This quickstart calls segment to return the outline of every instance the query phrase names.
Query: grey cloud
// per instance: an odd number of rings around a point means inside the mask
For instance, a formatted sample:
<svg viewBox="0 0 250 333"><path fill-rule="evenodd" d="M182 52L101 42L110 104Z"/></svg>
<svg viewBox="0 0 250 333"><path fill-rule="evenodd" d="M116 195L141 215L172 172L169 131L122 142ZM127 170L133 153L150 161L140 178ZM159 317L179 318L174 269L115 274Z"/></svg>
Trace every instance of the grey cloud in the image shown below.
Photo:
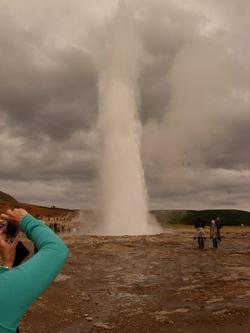
<svg viewBox="0 0 250 333"><path fill-rule="evenodd" d="M31 31L17 25L11 17L6 16L1 22L0 37L1 48L0 63L1 76L0 91L0 112L7 114L11 125L10 130L14 131L14 135L22 135L33 140L42 136L48 136L55 140L61 140L67 138L74 130L92 127L95 121L97 107L96 88L96 69L90 55L82 49L70 47L61 49L53 48L48 48L44 42L44 35L35 35L36 31ZM27 129L35 129L36 136L32 130L27 134Z"/></svg>
<svg viewBox="0 0 250 333"><path fill-rule="evenodd" d="M167 75L169 68L169 58L166 56L157 56L145 63L142 69L140 84L141 94L141 105L140 112L141 118L144 123L153 118L161 120L165 114L167 106L169 102L170 97L170 93L169 88L167 82Z"/></svg>
<svg viewBox="0 0 250 333"><path fill-rule="evenodd" d="M15 68L2 68L2 72L5 73L6 81L2 80L0 99L0 106L3 112L7 113L13 130L20 131L24 128L27 129L35 128L37 135L47 135L53 139L62 139L70 135L73 131L83 127L88 128L92 127L96 116L96 106L95 71L90 58L82 52L75 51L74 53L58 54L57 59L58 63L55 68L49 69L43 69L30 67L18 77ZM19 127L21 123L24 127Z"/></svg>
<svg viewBox="0 0 250 333"><path fill-rule="evenodd" d="M200 33L200 27L205 24L206 24L207 20L205 16L202 16L191 10L178 6L171 1L157 0L159 1L143 1L143 12L140 18L140 24L139 28L146 48L150 54L155 56L160 55L168 56L169 57L174 55L182 48L184 44L188 43Z"/></svg>
<svg viewBox="0 0 250 333"><path fill-rule="evenodd" d="M227 132L227 136L217 148L216 147L215 153L209 151L206 157L206 162L208 167L216 168L221 167L232 169L240 170L249 169L250 163L249 150L250 134L249 130L250 126L250 117L244 115L240 118L234 119L234 121L228 124Z"/></svg>

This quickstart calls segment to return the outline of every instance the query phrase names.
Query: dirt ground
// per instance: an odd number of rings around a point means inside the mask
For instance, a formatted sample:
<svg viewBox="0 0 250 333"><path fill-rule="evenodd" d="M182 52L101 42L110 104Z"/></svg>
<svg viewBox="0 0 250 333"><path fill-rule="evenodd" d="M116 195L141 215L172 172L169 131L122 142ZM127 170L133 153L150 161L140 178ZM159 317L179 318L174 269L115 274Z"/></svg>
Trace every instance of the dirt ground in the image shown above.
<svg viewBox="0 0 250 333"><path fill-rule="evenodd" d="M209 332L246 333L250 332L250 233L239 229L224 231L221 246L218 250L211 249L211 241L207 238L205 250L199 250L190 230L180 228L171 232L155 236L98 237L69 235L62 236L70 249L70 255L63 270L45 294L37 300L21 323L21 333L83 333L87 332L152 333L164 332L203 333Z"/></svg>

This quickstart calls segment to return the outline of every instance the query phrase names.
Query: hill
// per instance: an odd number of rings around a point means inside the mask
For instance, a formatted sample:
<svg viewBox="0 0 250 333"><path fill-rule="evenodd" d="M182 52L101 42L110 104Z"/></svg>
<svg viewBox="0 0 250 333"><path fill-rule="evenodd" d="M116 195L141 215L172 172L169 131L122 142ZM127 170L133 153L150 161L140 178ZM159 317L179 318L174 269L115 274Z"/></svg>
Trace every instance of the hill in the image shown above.
<svg viewBox="0 0 250 333"><path fill-rule="evenodd" d="M13 203L17 203L17 200L13 198L13 197L8 194L4 192L0 191L0 203L4 203L8 202Z"/></svg>
<svg viewBox="0 0 250 333"><path fill-rule="evenodd" d="M224 210L220 210L156 210L150 211L156 218L159 223L163 225L168 223L173 224L193 224L195 220L199 217L201 218L209 224L210 220L218 215L221 218L224 225L240 225L242 224L250 226L250 212L246 211L238 210L232 210L228 209Z"/></svg>
<svg viewBox="0 0 250 333"><path fill-rule="evenodd" d="M19 208L23 208L27 210L28 212L34 216L38 216L42 217L49 216L54 217L67 216L71 216L71 217L76 215L76 210L71 210L62 208L58 208L53 206L52 208L27 203L23 203L19 202L14 198L10 195L4 192L0 191L0 213L4 213L7 209Z"/></svg>

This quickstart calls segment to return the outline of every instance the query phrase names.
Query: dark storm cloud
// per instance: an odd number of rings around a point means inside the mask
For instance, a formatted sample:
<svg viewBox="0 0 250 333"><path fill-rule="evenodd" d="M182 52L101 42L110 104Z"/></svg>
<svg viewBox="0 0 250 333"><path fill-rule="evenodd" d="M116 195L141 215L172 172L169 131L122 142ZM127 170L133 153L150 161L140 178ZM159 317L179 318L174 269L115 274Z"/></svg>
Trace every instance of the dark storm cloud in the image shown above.
<svg viewBox="0 0 250 333"><path fill-rule="evenodd" d="M223 145L220 145L216 154L207 156L207 165L214 168L223 167L228 169L232 169L240 170L249 169L250 163L249 149L250 135L250 130L249 132L250 124L250 117L244 117L243 115L242 119L238 119L233 123L231 123L228 129L228 137L224 140Z"/></svg>
<svg viewBox="0 0 250 333"><path fill-rule="evenodd" d="M187 2L167 0L128 0L127 4L134 14L144 49L141 65L140 91L141 95L140 117L143 123L143 159L152 207L184 208L229 207L248 208L250 161L248 152L250 120L249 116L250 50L248 39L249 24L248 15L250 5L243 1L224 0L204 2L197 0ZM17 196L19 200L74 206L91 206L96 200L98 141L96 120L98 105L97 84L99 56L106 24L113 15L117 1L74 0L34 1L28 0L24 3L14 0L0 2L0 74L0 173L1 189Z"/></svg>
<svg viewBox="0 0 250 333"><path fill-rule="evenodd" d="M26 60L33 57L26 50L26 54L22 54L22 50L17 48L16 53L21 52L18 56L15 53L15 59L11 59L13 54L9 52L8 63L3 63L7 56L0 55L0 68L2 76L0 87L0 106L1 112L7 114L11 127L10 129L18 134L22 135L24 131L35 128L36 136L33 131L26 132L25 138L29 138L29 132L32 138L46 135L55 140L61 140L71 135L73 131L82 128L90 128L95 120L96 114L96 74L94 66L89 55L79 50L70 49L58 51L51 54L47 54L49 65L32 64Z"/></svg>
<svg viewBox="0 0 250 333"><path fill-rule="evenodd" d="M0 41L1 45L0 64L1 79L0 88L0 112L7 114L12 131L17 135L22 135L26 138L38 139L43 136L47 136L54 140L64 140L78 128L91 128L96 116L96 71L91 56L84 50L72 47L60 48L52 47L46 44L46 38L41 31L27 29L16 22L11 15L6 15L2 12L0 23ZM30 130L35 128L35 132Z"/></svg>

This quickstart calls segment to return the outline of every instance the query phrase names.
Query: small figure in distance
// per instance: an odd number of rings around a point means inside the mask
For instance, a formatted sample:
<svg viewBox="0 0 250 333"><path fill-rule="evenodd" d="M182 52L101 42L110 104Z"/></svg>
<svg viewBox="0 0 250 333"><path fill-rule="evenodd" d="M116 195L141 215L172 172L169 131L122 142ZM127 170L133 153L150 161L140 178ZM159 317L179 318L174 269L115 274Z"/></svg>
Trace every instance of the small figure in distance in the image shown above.
<svg viewBox="0 0 250 333"><path fill-rule="evenodd" d="M220 243L221 240L221 233L222 223L220 217L216 217L215 221L217 229L217 238Z"/></svg>
<svg viewBox="0 0 250 333"><path fill-rule="evenodd" d="M197 232L197 236L199 249L204 249L205 235L205 223L199 216L195 222L195 227Z"/></svg>
<svg viewBox="0 0 250 333"><path fill-rule="evenodd" d="M221 236L220 229L222 228L221 219L219 217L215 217L217 218L212 219L210 225L210 239L212 239L213 247L214 248L218 248L218 244L221 240Z"/></svg>

